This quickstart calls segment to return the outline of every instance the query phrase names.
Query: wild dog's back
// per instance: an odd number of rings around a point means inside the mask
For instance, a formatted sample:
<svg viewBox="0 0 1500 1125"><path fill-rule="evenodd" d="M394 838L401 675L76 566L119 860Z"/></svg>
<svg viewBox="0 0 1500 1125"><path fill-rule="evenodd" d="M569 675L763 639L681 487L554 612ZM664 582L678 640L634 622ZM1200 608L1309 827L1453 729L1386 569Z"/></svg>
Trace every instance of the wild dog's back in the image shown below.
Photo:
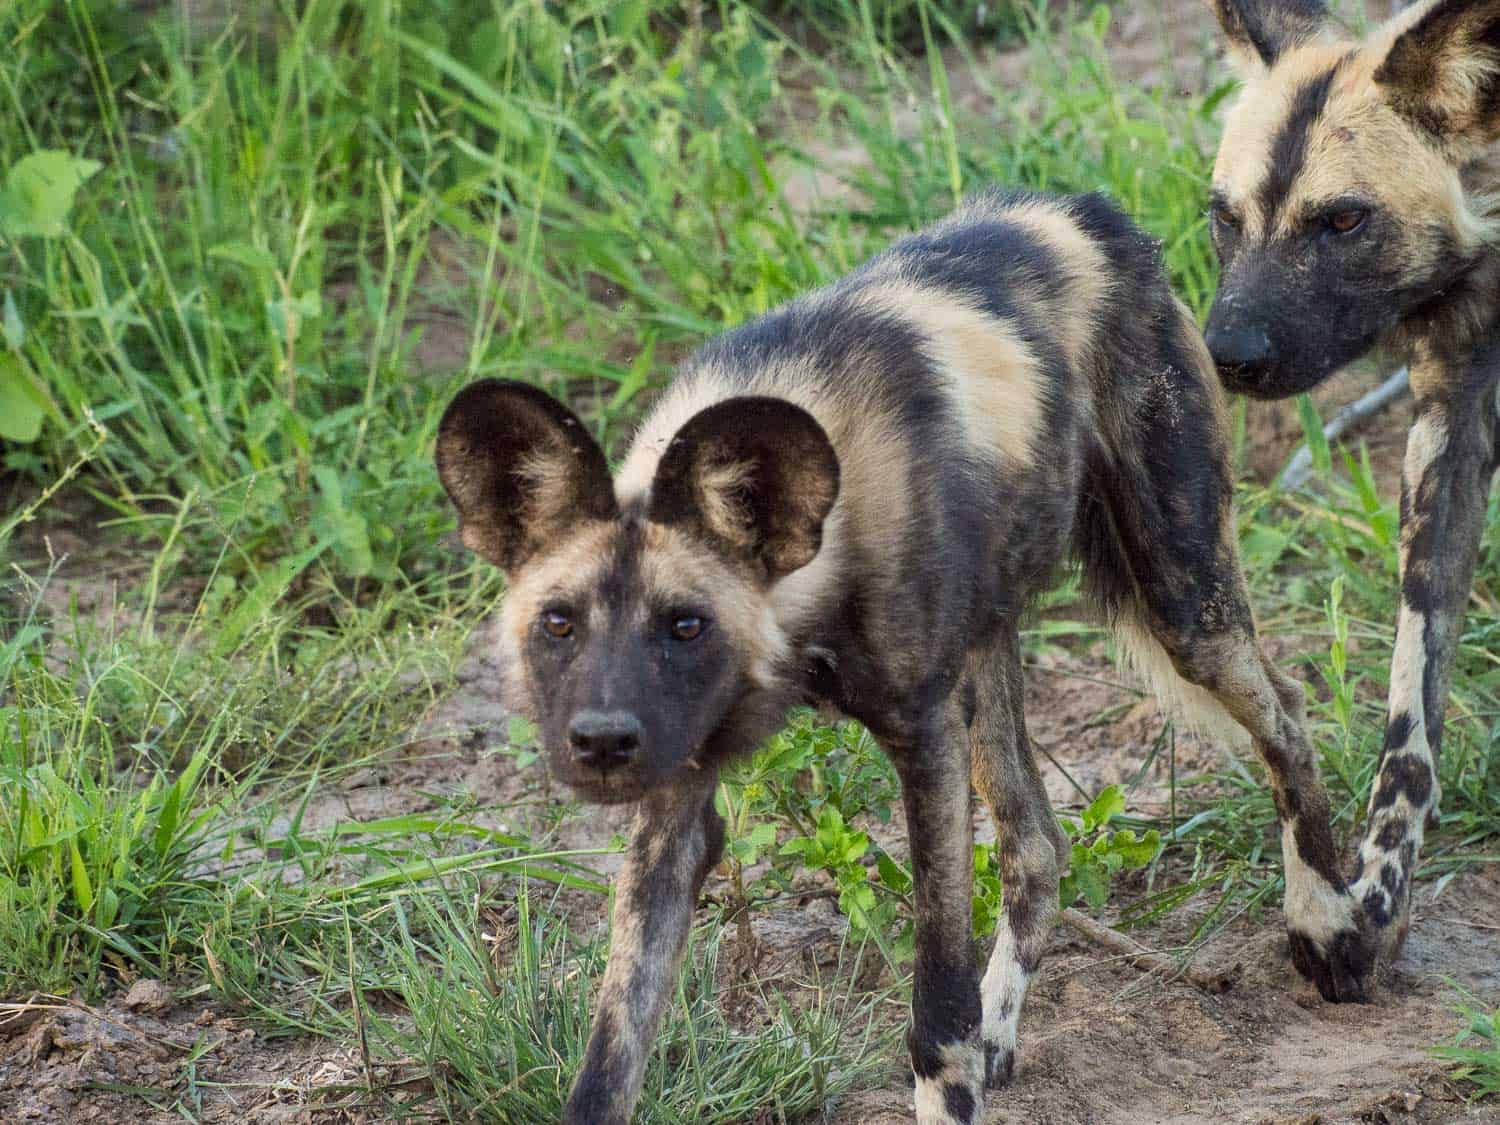
<svg viewBox="0 0 1500 1125"><path fill-rule="evenodd" d="M637 435L616 486L623 503L644 496L664 449L685 421L709 404L745 394L785 398L808 410L826 430L841 463L840 497L824 529L823 549L811 565L784 578L772 594L782 628L844 668L842 690L859 698L900 698L920 667L931 670L930 637L953 637L940 664L951 671L979 623L969 617L978 606L987 622L1013 616L1064 556L1074 527L1102 600L1113 609L1133 581L1115 552L1104 558L1095 510L1077 520L1079 498L1114 491L1140 470L1140 428L1157 428L1158 457L1182 456L1193 474L1221 455L1216 436L1170 433L1172 419L1190 416L1169 401L1187 395L1218 411L1219 393L1194 323L1167 287L1157 245L1103 196L1061 197L994 191L975 196L945 220L899 241L842 280L714 340L694 355ZM840 649L880 652L859 675ZM788 649L798 675L808 668L794 642ZM1079 492L1084 474L1098 483Z"/></svg>

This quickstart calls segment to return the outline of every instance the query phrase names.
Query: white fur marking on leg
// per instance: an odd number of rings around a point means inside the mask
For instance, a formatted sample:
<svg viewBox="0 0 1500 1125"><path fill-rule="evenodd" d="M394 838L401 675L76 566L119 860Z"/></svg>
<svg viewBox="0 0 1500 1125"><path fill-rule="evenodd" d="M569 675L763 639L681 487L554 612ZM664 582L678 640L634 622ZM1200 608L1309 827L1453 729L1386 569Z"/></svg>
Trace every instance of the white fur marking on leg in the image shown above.
<svg viewBox="0 0 1500 1125"><path fill-rule="evenodd" d="M917 1076L915 1087L915 1108L918 1125L968 1125L981 1119L984 1078L983 1053L976 1044L950 1043L940 1048L942 1067L936 1075L926 1079ZM949 1086L956 1086L968 1092L973 1100L974 1112L968 1119L959 1119L948 1112L947 1091Z"/></svg>
<svg viewBox="0 0 1500 1125"><path fill-rule="evenodd" d="M1144 681L1148 689L1161 703L1164 711L1190 733L1209 736L1222 743L1239 750L1248 748L1249 738L1242 726L1234 720L1211 692L1182 678L1165 649L1146 627L1137 621L1125 619L1116 624L1114 633L1127 667Z"/></svg>
<svg viewBox="0 0 1500 1125"><path fill-rule="evenodd" d="M1021 1009L1030 978L1019 962L1014 934L1008 919L1002 918L996 934L996 940L981 985L983 1016L983 1039L987 1048L996 1047L1003 1052L1014 1051L1017 1041L1017 1031Z"/></svg>

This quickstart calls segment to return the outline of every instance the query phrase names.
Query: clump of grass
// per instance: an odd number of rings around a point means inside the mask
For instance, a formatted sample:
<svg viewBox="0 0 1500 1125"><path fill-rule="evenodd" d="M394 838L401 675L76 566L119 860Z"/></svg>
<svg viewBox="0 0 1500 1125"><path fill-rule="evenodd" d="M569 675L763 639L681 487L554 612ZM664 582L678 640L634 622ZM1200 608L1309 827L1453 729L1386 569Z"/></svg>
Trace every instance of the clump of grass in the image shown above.
<svg viewBox="0 0 1500 1125"><path fill-rule="evenodd" d="M391 967L404 1017L387 1021L367 1012L371 1039L396 1057L415 1058L431 1074L443 1112L462 1117L481 1105L486 1119L519 1124L558 1118L588 1041L592 985L602 971L604 948L598 941L577 945L562 916L547 908L536 909L525 886L515 901L514 943L497 944L477 911L478 895L456 892L422 897L395 908L397 922L370 952ZM719 929L714 927L691 942L679 990L658 1038L635 1121L667 1124L691 1119L727 1123L759 1118L795 1120L824 1111L844 1093L862 1087L878 1067L889 1032L878 1031L874 1016L877 997L810 985L796 1002L787 996L763 997L752 1027L735 1028L718 1005Z"/></svg>
<svg viewBox="0 0 1500 1125"><path fill-rule="evenodd" d="M1466 1005L1459 1008L1460 1015L1468 1022L1468 1026L1459 1032L1452 1044L1435 1048L1433 1054L1451 1064L1454 1077L1473 1086L1475 1099L1500 1098L1500 1010L1487 1012L1480 1008Z"/></svg>

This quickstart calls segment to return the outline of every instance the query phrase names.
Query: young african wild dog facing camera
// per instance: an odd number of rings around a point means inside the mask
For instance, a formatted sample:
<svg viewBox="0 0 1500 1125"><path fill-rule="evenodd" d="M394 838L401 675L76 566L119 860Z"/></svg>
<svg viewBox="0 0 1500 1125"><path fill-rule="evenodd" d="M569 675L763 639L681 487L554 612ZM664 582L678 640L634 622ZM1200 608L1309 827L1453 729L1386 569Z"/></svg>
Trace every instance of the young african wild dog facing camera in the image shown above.
<svg viewBox="0 0 1500 1125"><path fill-rule="evenodd" d="M1214 174L1213 237L1224 268L1206 339L1228 387L1267 399L1307 390L1346 363L1381 344L1408 358L1416 407L1402 475L1400 551L1401 592L1385 740L1351 895L1363 910L1358 929L1333 940L1343 953L1330 985L1340 999L1363 999L1376 961L1397 954L1407 930L1412 881L1426 825L1435 822L1438 797L1437 765L1448 688L1497 461L1496 383L1500 376L1500 76L1500 0L1429 0L1406 9L1356 43L1333 35L1321 0L1213 0L1246 86L1227 118Z"/></svg>
<svg viewBox="0 0 1500 1125"><path fill-rule="evenodd" d="M648 1048L675 979L700 884L721 855L724 828L712 801L719 766L763 741L800 701L828 703L870 728L902 779L915 881L916 952L910 1049L918 1120L930 1125L978 1120L984 1087L1011 1077L1022 1000L1058 909L1058 876L1068 853L1033 759L1024 721L1017 616L1070 549L1081 559L1088 584L1140 662L1209 716L1239 721L1267 763L1282 819L1289 927L1304 970L1328 957L1320 938L1343 924L1324 793L1300 721L1304 693L1261 655L1239 566L1221 389L1191 314L1169 293L1155 245L1101 196L1060 199L993 193L976 197L948 219L900 241L846 278L710 342L691 358L640 429L616 479L580 420L548 396L522 384L483 380L462 391L443 417L436 449L440 475L461 516L463 541L509 575L502 625L519 706L536 719L553 768L589 800L639 803L632 843L616 889L612 944L587 1053L564 1114L569 1123L625 1122L639 1093ZM982 982L971 954L971 783L994 810L1006 909Z"/></svg>

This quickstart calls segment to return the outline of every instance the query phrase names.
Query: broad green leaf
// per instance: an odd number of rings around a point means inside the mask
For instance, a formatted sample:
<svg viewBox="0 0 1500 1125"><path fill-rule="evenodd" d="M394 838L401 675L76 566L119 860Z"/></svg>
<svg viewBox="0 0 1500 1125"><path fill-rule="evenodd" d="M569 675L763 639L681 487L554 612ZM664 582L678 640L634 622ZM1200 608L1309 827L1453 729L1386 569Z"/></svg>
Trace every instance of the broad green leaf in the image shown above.
<svg viewBox="0 0 1500 1125"><path fill-rule="evenodd" d="M1150 830L1138 840L1133 830L1125 829L1113 834L1110 846L1111 850L1120 860L1125 867L1131 869L1143 867L1154 859L1159 849L1159 833L1155 830Z"/></svg>
<svg viewBox="0 0 1500 1125"><path fill-rule="evenodd" d="M0 227L11 237L35 236L53 238L62 236L67 230L66 221L79 188L102 167L97 161L75 157L63 151L43 150L24 157L9 170L4 190L0 195Z"/></svg>
<svg viewBox="0 0 1500 1125"><path fill-rule="evenodd" d="M0 353L0 438L19 443L29 443L38 437L45 412L45 403L39 400L36 390L27 375L18 356L8 353Z"/></svg>
<svg viewBox="0 0 1500 1125"><path fill-rule="evenodd" d="M71 871L74 894L82 914L87 915L94 905L94 893L88 873L75 839L69 842L71 862Z"/></svg>
<svg viewBox="0 0 1500 1125"><path fill-rule="evenodd" d="M271 325L278 338L284 341L288 339L294 327L299 329L304 322L318 318L322 311L321 297L317 291L307 291L290 300L280 299L266 302L266 306Z"/></svg>
<svg viewBox="0 0 1500 1125"><path fill-rule="evenodd" d="M888 888L900 894L907 894L911 892L913 883L910 875L893 859L883 851L877 856L877 867L881 881Z"/></svg>
<svg viewBox="0 0 1500 1125"><path fill-rule="evenodd" d="M1084 832L1089 833L1107 824L1112 817L1124 811L1125 803L1123 789L1117 784L1106 787L1083 812Z"/></svg>
<svg viewBox="0 0 1500 1125"><path fill-rule="evenodd" d="M1102 867L1091 864L1075 870L1072 874L1077 889L1092 911L1099 911L1107 901L1109 893L1109 883L1107 874Z"/></svg>

